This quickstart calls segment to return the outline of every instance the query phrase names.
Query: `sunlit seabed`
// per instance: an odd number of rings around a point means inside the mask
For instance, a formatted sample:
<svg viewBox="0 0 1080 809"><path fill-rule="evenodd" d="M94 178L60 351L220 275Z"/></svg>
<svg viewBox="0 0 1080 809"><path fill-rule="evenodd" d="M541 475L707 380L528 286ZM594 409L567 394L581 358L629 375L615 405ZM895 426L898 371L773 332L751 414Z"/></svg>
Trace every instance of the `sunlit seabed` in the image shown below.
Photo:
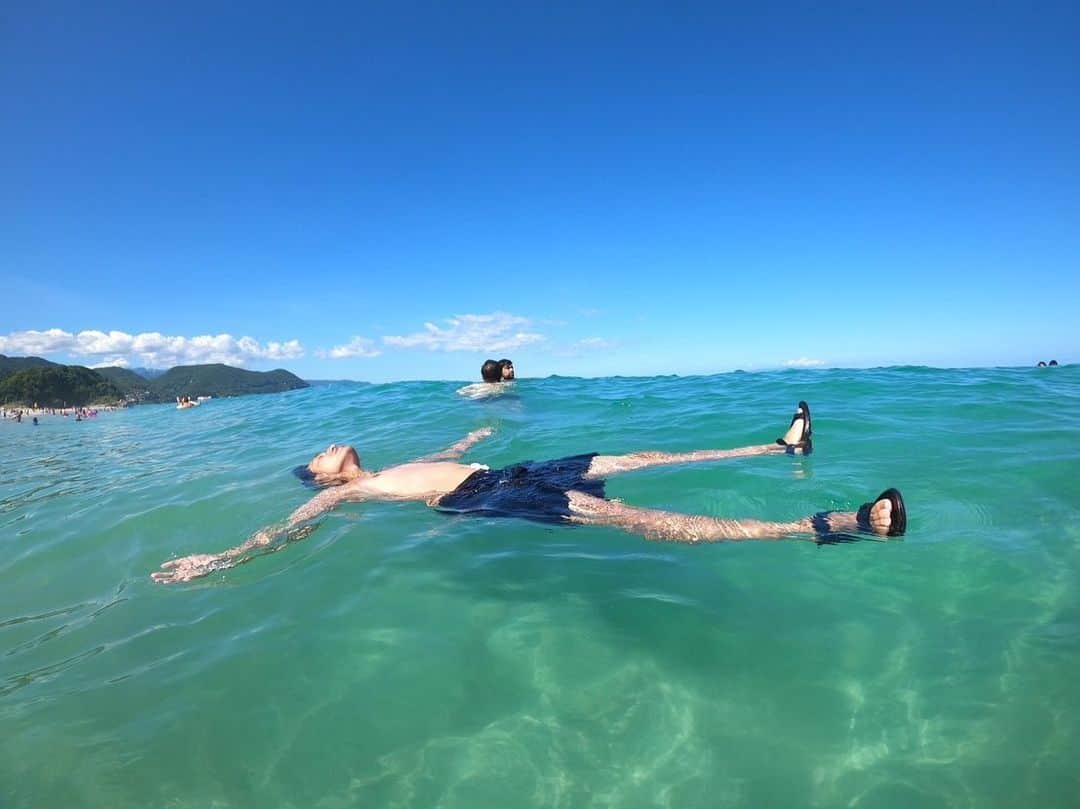
<svg viewBox="0 0 1080 809"><path fill-rule="evenodd" d="M47 417L40 426L0 422L0 806L378 807L1075 806L1080 758L1080 368L1051 369L814 371L696 377L519 380L509 394L477 401L456 394L462 383L342 384L271 396L213 400L189 411L150 405L81 422ZM802 541L685 546L651 543L614 531L439 515L418 504L351 504L328 516L307 541L186 587L154 586L147 574L172 556L233 546L311 496L288 471L331 441L354 443L374 468L428 454L487 424L497 433L465 457L493 465L579 453L736 446L773 441L803 397L814 407L815 453L807 459L775 456L636 473L609 481L608 494L638 504L704 514L789 519L827 508L853 508L889 485L903 489L911 521L904 541L819 547Z"/></svg>

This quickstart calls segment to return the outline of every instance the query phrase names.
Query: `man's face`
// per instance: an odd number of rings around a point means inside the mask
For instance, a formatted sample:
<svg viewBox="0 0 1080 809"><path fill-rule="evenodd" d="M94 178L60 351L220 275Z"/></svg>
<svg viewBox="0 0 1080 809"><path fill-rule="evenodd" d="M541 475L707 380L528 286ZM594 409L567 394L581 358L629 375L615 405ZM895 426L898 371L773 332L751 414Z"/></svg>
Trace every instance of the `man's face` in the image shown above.
<svg viewBox="0 0 1080 809"><path fill-rule="evenodd" d="M514 368L512 363L507 363L501 368L501 373L503 381L513 380L515 376Z"/></svg>
<svg viewBox="0 0 1080 809"><path fill-rule="evenodd" d="M308 470L318 477L339 477L354 467L359 470L359 457L354 448L348 445L341 445L331 444L328 448L314 457L308 464Z"/></svg>

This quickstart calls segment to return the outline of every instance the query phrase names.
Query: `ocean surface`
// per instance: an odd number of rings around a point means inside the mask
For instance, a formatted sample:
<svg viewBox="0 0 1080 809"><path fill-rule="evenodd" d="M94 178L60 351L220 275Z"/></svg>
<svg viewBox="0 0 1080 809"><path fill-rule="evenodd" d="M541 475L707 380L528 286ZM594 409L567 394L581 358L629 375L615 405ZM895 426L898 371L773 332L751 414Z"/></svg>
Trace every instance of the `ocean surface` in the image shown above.
<svg viewBox="0 0 1080 809"><path fill-rule="evenodd" d="M472 401L455 394L459 383L335 384L282 394L214 400L192 410L147 405L81 422L50 416L39 426L0 421L0 807L19 807L674 807L1076 807L1080 781L1080 366L1036 369L793 371L676 378L522 379L504 396ZM809 458L771 456L641 471L609 480L608 495L636 504L702 514L788 520L828 508L852 509L890 485L906 495L910 526L903 540L820 546L801 540L687 546L649 542L616 530L444 515L412 502L352 504L332 512L305 541L188 585L156 586L148 575L168 558L236 546L262 526L281 520L312 495L289 471L332 442L356 444L365 465L377 468L431 453L487 424L497 431L464 457L495 466L591 451L680 450L768 443L783 433L800 398L813 407L815 451Z"/></svg>

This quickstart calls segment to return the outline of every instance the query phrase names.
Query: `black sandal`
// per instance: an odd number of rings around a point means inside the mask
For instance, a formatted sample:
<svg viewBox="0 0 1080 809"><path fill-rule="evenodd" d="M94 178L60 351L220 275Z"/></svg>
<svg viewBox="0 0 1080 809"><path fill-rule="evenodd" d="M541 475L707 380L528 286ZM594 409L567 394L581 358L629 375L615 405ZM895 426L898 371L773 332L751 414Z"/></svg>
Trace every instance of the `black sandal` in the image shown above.
<svg viewBox="0 0 1080 809"><path fill-rule="evenodd" d="M858 511L858 517L860 524L869 528L869 514L873 505L884 499L888 499L891 504L891 521L887 536L900 536L905 533L907 520L905 503L900 492L894 488L889 488L883 492L871 502L863 504Z"/></svg>
<svg viewBox="0 0 1080 809"><path fill-rule="evenodd" d="M809 406L805 401L799 401L796 412L793 416L790 427L795 424L796 420L802 418L804 422L803 426L803 430L799 441L793 444L787 443L782 437L777 439L775 443L789 448L789 450L802 449L803 456L811 454L813 448L812 441L812 423Z"/></svg>

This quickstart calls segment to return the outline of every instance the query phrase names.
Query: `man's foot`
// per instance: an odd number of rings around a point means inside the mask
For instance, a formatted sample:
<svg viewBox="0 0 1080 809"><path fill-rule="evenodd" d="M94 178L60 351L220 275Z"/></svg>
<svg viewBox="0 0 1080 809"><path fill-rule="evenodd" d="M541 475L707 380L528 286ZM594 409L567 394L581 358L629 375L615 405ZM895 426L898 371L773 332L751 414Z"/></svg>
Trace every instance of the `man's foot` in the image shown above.
<svg viewBox="0 0 1080 809"><path fill-rule="evenodd" d="M789 429L782 438L778 438L776 443L787 448L788 452L794 454L799 453L808 456L812 451L812 425L809 405L804 401L800 401L794 414Z"/></svg>
<svg viewBox="0 0 1080 809"><path fill-rule="evenodd" d="M871 503L866 503L859 509L858 516L860 527L871 531L879 535L890 536L899 536L904 534L906 530L906 508L901 494L896 488L890 488L883 492Z"/></svg>
<svg viewBox="0 0 1080 809"><path fill-rule="evenodd" d="M906 511L903 499L898 489L890 488L872 502L864 504L857 512L819 512L810 519L817 541L822 544L830 544L858 541L858 533L872 533L876 535L894 537L902 535L906 529Z"/></svg>

